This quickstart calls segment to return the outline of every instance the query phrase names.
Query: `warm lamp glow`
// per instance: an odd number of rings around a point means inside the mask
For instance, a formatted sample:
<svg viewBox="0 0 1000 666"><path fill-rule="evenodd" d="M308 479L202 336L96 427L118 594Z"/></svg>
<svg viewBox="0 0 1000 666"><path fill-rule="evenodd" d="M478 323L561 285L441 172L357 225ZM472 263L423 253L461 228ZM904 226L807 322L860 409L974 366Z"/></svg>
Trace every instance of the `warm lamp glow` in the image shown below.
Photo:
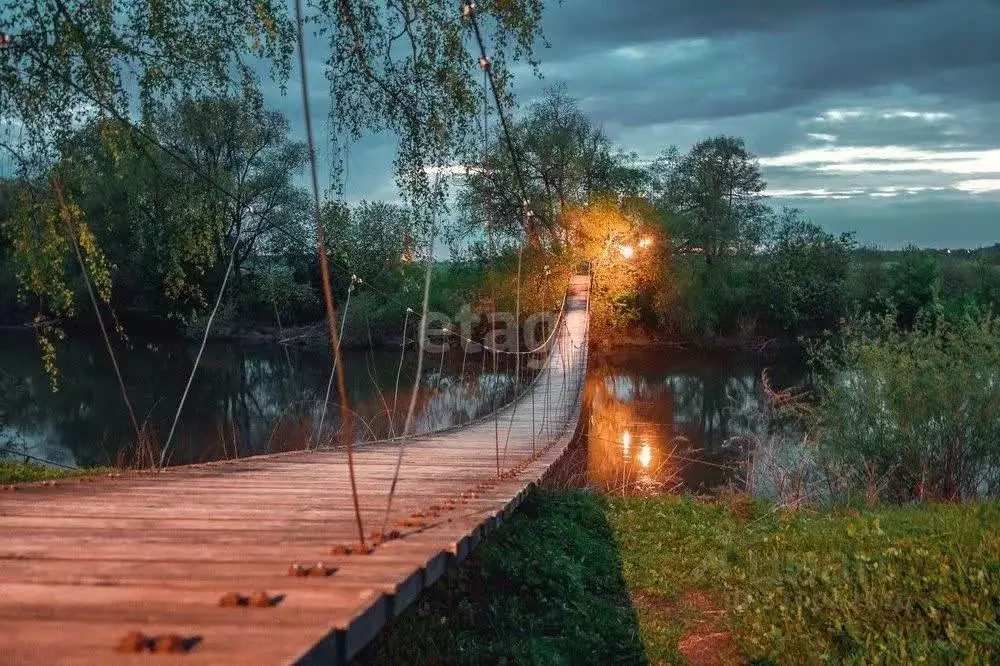
<svg viewBox="0 0 1000 666"><path fill-rule="evenodd" d="M639 247L643 249L647 248L651 246L653 242L652 238L647 237L642 239L639 244Z"/></svg>
<svg viewBox="0 0 1000 666"><path fill-rule="evenodd" d="M620 249L621 254L625 259L629 259L633 256L634 252L633 248L629 246L622 246Z"/></svg>
<svg viewBox="0 0 1000 666"><path fill-rule="evenodd" d="M631 441L631 435L630 431L625 430L622 436L622 447L624 455L628 455Z"/></svg>
<svg viewBox="0 0 1000 666"><path fill-rule="evenodd" d="M638 460L641 466L645 468L648 468L651 462L652 454L650 445L646 442L642 447L638 456Z"/></svg>

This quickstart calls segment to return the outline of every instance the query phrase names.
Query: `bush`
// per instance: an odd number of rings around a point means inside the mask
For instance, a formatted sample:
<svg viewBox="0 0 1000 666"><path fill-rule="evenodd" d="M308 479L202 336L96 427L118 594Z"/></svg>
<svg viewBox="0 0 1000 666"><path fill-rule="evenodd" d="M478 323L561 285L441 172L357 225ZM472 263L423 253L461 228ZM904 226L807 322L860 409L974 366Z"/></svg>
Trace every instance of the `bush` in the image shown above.
<svg viewBox="0 0 1000 666"><path fill-rule="evenodd" d="M1000 492L1000 360L1000 319L989 315L966 316L953 323L943 318L918 318L912 330L903 329L892 314L876 319L866 319L846 327L838 343L812 347L811 353L819 371L816 379L818 400L811 425L835 493L877 495L884 492L890 500L903 501L933 497L950 499L995 496Z"/></svg>
<svg viewBox="0 0 1000 666"><path fill-rule="evenodd" d="M936 303L941 283L941 272L939 264L930 253L911 246L904 251L898 261L889 266L888 275L890 286L889 297L897 309L900 322L906 326L912 325L920 313L927 311Z"/></svg>
<svg viewBox="0 0 1000 666"><path fill-rule="evenodd" d="M855 242L850 234L835 236L824 231L818 225L800 219L795 210L786 210L775 236L774 246L769 257L767 278L759 284L766 295L765 302L761 304L769 313L772 325L779 329L800 332L816 331L831 328L847 313L847 282L850 254Z"/></svg>

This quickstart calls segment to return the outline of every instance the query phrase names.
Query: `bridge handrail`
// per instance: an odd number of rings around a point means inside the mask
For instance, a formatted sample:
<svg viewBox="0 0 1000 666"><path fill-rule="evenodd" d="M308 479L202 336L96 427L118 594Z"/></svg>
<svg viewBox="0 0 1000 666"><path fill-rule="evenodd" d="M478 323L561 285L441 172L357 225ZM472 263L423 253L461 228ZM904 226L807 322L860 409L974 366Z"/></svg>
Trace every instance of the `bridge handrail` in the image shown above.
<svg viewBox="0 0 1000 666"><path fill-rule="evenodd" d="M522 399L539 380L541 373L537 373L525 387L512 398L488 413L479 416L465 423L457 424L418 435L398 435L391 437L355 443L354 448L405 441L422 437L433 437L454 432L496 417L501 412ZM565 308L568 298L569 288L565 292L557 323L549 337L547 342L553 340L556 332L565 327ZM314 446L312 450L333 450L335 445ZM584 337L585 341L589 332L589 316ZM589 290L587 306L589 314Z"/></svg>

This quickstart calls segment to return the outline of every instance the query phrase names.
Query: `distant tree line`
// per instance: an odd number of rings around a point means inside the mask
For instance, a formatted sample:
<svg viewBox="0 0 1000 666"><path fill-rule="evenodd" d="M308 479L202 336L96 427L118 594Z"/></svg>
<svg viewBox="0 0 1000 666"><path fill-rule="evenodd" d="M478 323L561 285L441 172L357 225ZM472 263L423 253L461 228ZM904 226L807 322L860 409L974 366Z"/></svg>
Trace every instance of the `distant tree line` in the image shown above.
<svg viewBox="0 0 1000 666"><path fill-rule="evenodd" d="M512 124L515 154L499 132L488 134L461 179L454 207L440 206L436 232L451 248L450 259L436 258L434 306L454 312L464 303L513 310L520 253L523 312L549 307L556 298L530 286L542 282L553 285L585 261L596 271L595 327L598 334L629 330L702 341L810 334L834 328L851 313L893 311L907 327L929 311L952 317L1000 303L997 249L950 255L917 250L889 253L859 247L851 234L831 235L797 210L771 208L759 163L741 138L721 136L701 140L685 154L671 146L650 164L614 145L563 87L555 87ZM293 325L317 321L321 314L309 193L299 186L308 160L306 146L290 137L287 118L244 97L210 96L152 109L140 130L128 122L95 117L58 141L58 182L86 230L76 238L94 272L108 283L106 308L127 320L152 319L183 326L203 318L232 256L233 268L222 317L223 327ZM338 300L345 296L354 274L373 288L356 294L364 328L353 329L348 340L367 341L367 329L396 331L420 288L420 266L429 255L429 226L412 206L366 201L350 207L330 191L321 211ZM65 248L45 246L56 237L37 232L38 217L58 228L60 216L51 196L51 171L35 178L0 181L0 320L23 323L35 313L75 317L86 285ZM519 188L523 182L534 216L526 216Z"/></svg>

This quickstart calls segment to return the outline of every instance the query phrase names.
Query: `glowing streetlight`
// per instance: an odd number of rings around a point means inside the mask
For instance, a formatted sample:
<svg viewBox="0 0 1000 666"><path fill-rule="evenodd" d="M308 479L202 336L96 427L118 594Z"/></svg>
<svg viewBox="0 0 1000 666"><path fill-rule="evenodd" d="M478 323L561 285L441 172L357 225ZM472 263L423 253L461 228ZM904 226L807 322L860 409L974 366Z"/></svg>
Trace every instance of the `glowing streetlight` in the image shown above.
<svg viewBox="0 0 1000 666"><path fill-rule="evenodd" d="M646 237L639 242L639 246L641 249L645 249L651 246L653 242L652 238Z"/></svg>
<svg viewBox="0 0 1000 666"><path fill-rule="evenodd" d="M621 255L626 259L630 259L634 254L634 249L630 246L621 246L620 251Z"/></svg>

